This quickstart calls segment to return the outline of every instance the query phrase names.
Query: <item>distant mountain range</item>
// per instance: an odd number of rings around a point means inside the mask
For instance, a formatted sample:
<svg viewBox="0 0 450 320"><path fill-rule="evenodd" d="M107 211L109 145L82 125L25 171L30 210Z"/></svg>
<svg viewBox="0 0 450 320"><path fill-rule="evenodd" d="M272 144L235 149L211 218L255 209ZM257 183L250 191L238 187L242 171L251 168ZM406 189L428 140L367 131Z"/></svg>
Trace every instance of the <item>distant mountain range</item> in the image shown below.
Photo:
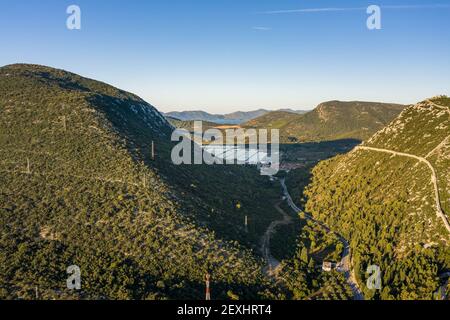
<svg viewBox="0 0 450 320"><path fill-rule="evenodd" d="M392 121L406 106L401 104L354 101L346 102L338 101L330 101L319 104L313 111L302 111L290 109L282 109L275 111L271 111L264 109L246 112L236 112L224 115L212 114L202 111L169 112L164 115L175 127L191 129L195 120L200 120L204 122L206 128L227 124L238 125L247 128L279 129L281 141L285 143L324 141L347 139L365 140Z"/></svg>
<svg viewBox="0 0 450 320"><path fill-rule="evenodd" d="M171 112L165 113L164 115L178 120L187 121L191 121L195 120L206 121L215 123L220 124L240 124L251 120L269 113L271 112L270 110L262 109L251 111L239 111L223 115L219 114L211 114L207 112L203 111L193 111ZM303 110L283 109L279 111L282 111L297 114L302 114L308 112Z"/></svg>
<svg viewBox="0 0 450 320"><path fill-rule="evenodd" d="M279 129L282 141L289 142L319 141L345 139L355 139L364 140L385 126L397 116L407 106L398 104L352 101L353 102L330 101L321 104L312 111L302 114L293 114L289 112L281 111L270 112L242 124L243 127L254 128L258 128Z"/></svg>

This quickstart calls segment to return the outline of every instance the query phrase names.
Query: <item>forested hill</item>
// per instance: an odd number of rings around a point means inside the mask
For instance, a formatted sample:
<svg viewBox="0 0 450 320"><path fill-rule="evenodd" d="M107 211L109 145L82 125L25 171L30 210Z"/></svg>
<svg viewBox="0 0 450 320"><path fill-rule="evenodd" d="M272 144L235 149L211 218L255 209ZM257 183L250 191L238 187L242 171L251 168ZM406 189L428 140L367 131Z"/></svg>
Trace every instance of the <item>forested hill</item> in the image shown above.
<svg viewBox="0 0 450 320"><path fill-rule="evenodd" d="M284 112L276 112L267 114L246 123L245 127L280 129L280 134L283 142L326 141L342 139L356 139L363 140L367 139L376 132L385 126L399 114L406 107L403 105L382 103L353 101L353 102L330 101L321 104L312 111L301 115L291 114Z"/></svg>
<svg viewBox="0 0 450 320"><path fill-rule="evenodd" d="M343 155L321 163L313 170L313 180L306 192L307 197L306 210L329 225L351 241L354 266L358 281L365 289L366 297L389 299L431 299L441 284L438 275L450 268L450 230L446 224L450 216L449 204L450 180L450 99L446 97L438 97L407 108L388 126L374 135L370 140L347 155ZM368 290L364 285L369 275L365 273L369 265L378 265L381 269L383 286L381 291Z"/></svg>
<svg viewBox="0 0 450 320"><path fill-rule="evenodd" d="M167 116L166 117L166 118L169 122L172 125L177 128L189 130L187 131L192 132L194 131L194 125L197 120L191 120L187 121L179 120L178 119ZM204 131L221 126L220 124L206 121L201 121L202 123L202 130Z"/></svg>
<svg viewBox="0 0 450 320"><path fill-rule="evenodd" d="M264 193L247 195L243 193L244 179L250 175L247 168L208 169L199 173L200 168L174 167L170 160L172 127L157 110L136 96L105 84L64 71L36 65L11 65L0 68L0 297L34 299L38 291L38 298L149 299L179 298L202 299L204 290L204 276L207 271L213 272L215 298L226 298L228 292L243 298L265 298L271 289L261 272L262 262L251 250L265 226L264 208L260 212L261 222L247 233L234 222L238 214L231 200L241 200L243 208L254 199L262 208ZM82 290L78 292L66 290L67 268L70 264L80 266L82 274ZM224 194L204 193L205 181L218 188ZM225 175L235 181L231 191L222 185ZM155 158L151 156L152 140L156 150Z"/></svg>

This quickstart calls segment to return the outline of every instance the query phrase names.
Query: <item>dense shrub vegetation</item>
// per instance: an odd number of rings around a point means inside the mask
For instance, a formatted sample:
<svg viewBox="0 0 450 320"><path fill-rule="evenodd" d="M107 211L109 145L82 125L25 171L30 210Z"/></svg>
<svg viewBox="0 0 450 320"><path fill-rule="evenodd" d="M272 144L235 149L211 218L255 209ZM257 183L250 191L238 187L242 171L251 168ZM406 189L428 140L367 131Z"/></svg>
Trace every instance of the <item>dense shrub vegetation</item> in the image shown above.
<svg viewBox="0 0 450 320"><path fill-rule="evenodd" d="M278 298L301 299L349 299L353 294L343 274L336 271L325 273L321 271L323 261L338 263L344 250L340 239L317 224L297 215L282 201L279 183L259 175L255 167L245 166L174 165L171 160L173 126L153 107L136 96L105 84L64 71L36 65L10 65L0 69L0 299L202 299L204 294L204 277L207 272L212 273L212 294L214 299L265 299ZM360 141L353 140L282 146L284 161L301 164L294 170L282 174L295 201L300 207L350 240L355 273L359 284L367 281L366 268L374 264L381 267L383 289L376 291L363 287L366 298L401 299L433 299L444 282L438 276L450 269L449 235L436 213L433 188L428 165L413 159L359 149L323 162L314 167L316 162L347 151ZM449 215L450 158L449 97L438 97L431 100L439 106L426 102L408 108L386 128L366 142L366 146L390 149L426 157L436 170L441 204L445 215ZM402 110L404 106L363 103L344 104L333 102L322 105L284 133L287 138L300 131L299 140L318 140L352 138L364 139L390 121ZM275 203L291 216L293 223L281 225L271 240L271 254L282 262L276 277L270 277L263 272L265 265L260 252L261 239L272 221L283 219ZM72 265L81 267L82 291L66 289L67 267ZM287 116L279 120L269 119L272 126L285 125ZM337 111L338 104L348 112L346 118ZM357 116L356 126L348 119ZM245 216L250 224L244 226Z"/></svg>
<svg viewBox="0 0 450 320"><path fill-rule="evenodd" d="M15 65L0 68L0 231L0 298L35 298L37 286L39 298L152 299L181 298L202 299L204 290L204 275L208 270L213 276L213 297L226 299L228 290L242 298L270 298L275 290L262 272L262 260L252 250L258 246L259 236L276 213L268 209L273 186L268 183L258 192L252 192L262 181L255 168L174 166L170 160L170 135L172 128L156 110L138 97L107 85L63 71L40 66ZM71 265L79 265L82 272L82 291L76 292L66 290L66 268ZM259 211L260 220L251 215L252 226L247 234L243 227L244 214L252 207ZM151 157L151 142L156 146L156 158ZM241 210L236 209L236 202L241 203Z"/></svg>
<svg viewBox="0 0 450 320"><path fill-rule="evenodd" d="M306 210L351 240L354 268L367 298L398 299L432 299L440 284L439 275L450 268L449 234L441 220L436 213L435 196L428 166L412 158L396 156L380 152L364 150L357 150L348 154L321 163L313 169L313 178L305 193L307 197ZM438 176L445 174L450 166L448 147L442 143L450 133L448 110L422 103L407 109L392 124L369 140L366 145L424 156L434 149L436 154L431 160L435 166ZM364 285L367 279L366 269L370 265L378 265L382 272L382 291L368 290ZM448 183L439 183L443 203L448 201Z"/></svg>

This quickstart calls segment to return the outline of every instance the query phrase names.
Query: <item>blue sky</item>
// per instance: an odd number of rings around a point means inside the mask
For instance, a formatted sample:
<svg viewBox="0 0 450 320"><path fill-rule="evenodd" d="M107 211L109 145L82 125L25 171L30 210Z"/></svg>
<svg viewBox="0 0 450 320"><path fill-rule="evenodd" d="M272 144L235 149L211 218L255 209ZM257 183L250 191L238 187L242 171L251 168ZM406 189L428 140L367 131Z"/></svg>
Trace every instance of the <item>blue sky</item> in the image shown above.
<svg viewBox="0 0 450 320"><path fill-rule="evenodd" d="M162 111L204 109L210 112L221 113L259 108L284 108L309 109L326 100L363 100L411 103L439 94L450 94L450 0L370 0L335 1L325 0L129 0L53 0L0 0L0 65L22 62L42 64L64 69L106 82L137 94ZM367 15L364 8L371 4L382 6L382 30L368 30L366 26ZM82 15L82 30L71 30L66 29L66 8L72 4L80 5ZM323 10L304 10L302 9L338 8Z"/></svg>

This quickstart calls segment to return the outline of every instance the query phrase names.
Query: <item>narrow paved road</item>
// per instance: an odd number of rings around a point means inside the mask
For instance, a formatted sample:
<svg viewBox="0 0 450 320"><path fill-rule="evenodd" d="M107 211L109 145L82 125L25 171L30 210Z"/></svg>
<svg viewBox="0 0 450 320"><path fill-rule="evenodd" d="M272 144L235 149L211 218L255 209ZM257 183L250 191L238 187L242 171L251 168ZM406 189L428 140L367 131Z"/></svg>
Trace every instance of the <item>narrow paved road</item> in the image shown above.
<svg viewBox="0 0 450 320"><path fill-rule="evenodd" d="M302 212L306 219L311 221L319 225L328 232L334 233L343 244L344 246L344 250L342 254L342 257L338 271L342 272L347 280L347 282L351 288L353 292L354 300L364 300L364 297L356 280L354 272L351 266L351 251L350 246L348 242L343 236L338 233L333 231L326 225L322 222L318 221L311 216L307 214L297 207L293 201L288 191L287 187L285 183L285 179L280 179L280 183L283 189L283 193L286 198L288 204L291 208L297 214Z"/></svg>
<svg viewBox="0 0 450 320"><path fill-rule="evenodd" d="M412 158L424 163L429 167L432 174L431 179L434 188L436 207L436 212L438 217L440 217L444 224L446 229L450 234L450 224L445 214L442 209L441 205L436 172L434 168L430 162L425 158L410 154L395 151L391 150L371 147L363 146L358 146L353 150L366 150L379 152L388 153L393 155L407 157Z"/></svg>
<svg viewBox="0 0 450 320"><path fill-rule="evenodd" d="M438 292L442 293L440 298L443 300L445 300L449 298L446 293L447 293L447 288L450 281L450 272L445 272L447 273L444 273L439 276L441 280L447 278L447 280L440 288Z"/></svg>
<svg viewBox="0 0 450 320"><path fill-rule="evenodd" d="M440 105L435 103L430 100L426 100L426 102L433 106L446 111L450 114L450 109L449 107Z"/></svg>
<svg viewBox="0 0 450 320"><path fill-rule="evenodd" d="M425 157L426 159L430 157L432 155L437 151L441 149L447 144L449 139L450 139L450 136L447 136L441 143L428 153Z"/></svg>

